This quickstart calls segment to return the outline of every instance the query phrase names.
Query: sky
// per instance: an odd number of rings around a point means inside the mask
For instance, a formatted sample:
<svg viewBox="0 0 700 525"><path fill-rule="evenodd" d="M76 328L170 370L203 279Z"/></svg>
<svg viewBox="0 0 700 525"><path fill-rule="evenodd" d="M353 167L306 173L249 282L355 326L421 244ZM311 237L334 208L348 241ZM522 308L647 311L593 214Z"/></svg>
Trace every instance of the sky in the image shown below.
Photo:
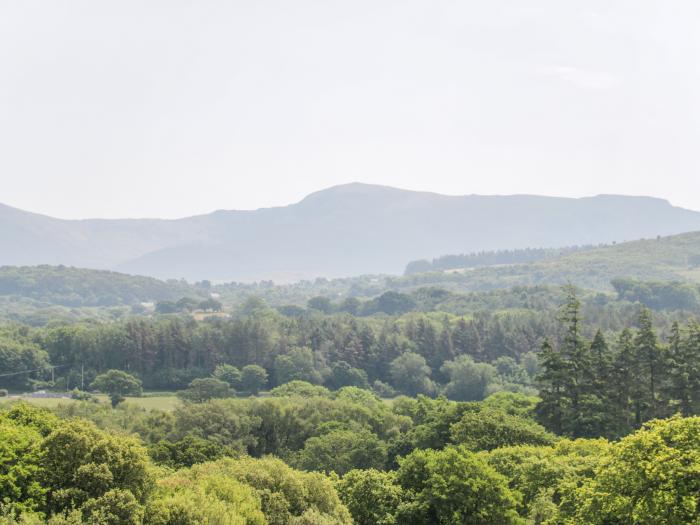
<svg viewBox="0 0 700 525"><path fill-rule="evenodd" d="M539 194L577 197L605 193L659 196L679 206L700 210L700 4L695 0L344 0L148 0L7 0L0 2L0 203L63 218L110 217L180 217L222 209L245 209L290 204L321 188L356 181L450 194Z"/></svg>

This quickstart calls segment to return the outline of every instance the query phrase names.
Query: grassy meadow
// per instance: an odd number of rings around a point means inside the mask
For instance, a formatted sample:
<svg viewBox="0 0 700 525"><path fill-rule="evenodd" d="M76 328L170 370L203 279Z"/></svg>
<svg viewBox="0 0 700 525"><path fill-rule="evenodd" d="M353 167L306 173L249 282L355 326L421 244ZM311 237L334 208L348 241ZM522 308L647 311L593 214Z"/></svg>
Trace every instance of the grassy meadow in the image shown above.
<svg viewBox="0 0 700 525"><path fill-rule="evenodd" d="M125 402L148 410L155 409L166 411L172 411L181 401L172 393L146 393L140 397L127 397ZM77 402L69 398L43 398L28 396L9 396L0 398L0 405L16 401L23 400L40 407L51 408ZM102 403L109 403L108 396L100 394L94 396Z"/></svg>

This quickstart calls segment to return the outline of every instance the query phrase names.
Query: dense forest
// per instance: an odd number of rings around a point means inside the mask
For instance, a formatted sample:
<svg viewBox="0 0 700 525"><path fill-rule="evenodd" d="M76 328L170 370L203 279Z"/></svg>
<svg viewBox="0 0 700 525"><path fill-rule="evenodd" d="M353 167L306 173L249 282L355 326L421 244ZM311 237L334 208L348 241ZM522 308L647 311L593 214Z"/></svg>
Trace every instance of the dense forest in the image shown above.
<svg viewBox="0 0 700 525"><path fill-rule="evenodd" d="M97 315L32 325L16 322L0 324L0 396L41 389L67 397L45 410L9 397L0 407L0 465L0 524L148 525L216 523L227 524L528 524L695 523L700 505L697 450L700 446L700 335L696 284L615 279L610 293L544 285L464 293L433 286L391 290L367 278L377 293L353 295L326 293L339 283L321 280L296 289L268 284L248 285L177 284L178 292L155 301L151 310L129 307L116 317L108 307L94 307ZM145 391L177 391L175 409L141 407L133 400Z"/></svg>
<svg viewBox="0 0 700 525"><path fill-rule="evenodd" d="M0 349L5 371L2 385L11 389L46 387L67 391L91 382L97 375L111 369L122 370L137 376L148 390L182 390L195 379L212 375L221 364L241 369L253 364L263 369L268 379L260 390L297 380L334 388L349 386L368 388L385 397L401 394L443 395L458 401L480 400L499 390L541 395L551 406L547 422L558 434L619 436L655 416L672 414L678 407L687 415L697 410L696 390L700 387L699 371L695 371L700 329L693 319L682 325L671 317L663 317L663 341L658 337L651 311L637 306L634 319L610 318L608 309L597 310L606 325L582 321L582 308L573 288L568 289L564 310L542 314L528 313L476 314L468 318L438 314L408 314L392 317L362 319L348 314L285 316L258 303L248 304L248 315L237 319L214 318L202 323L179 315L131 319L118 323L77 324L37 329L11 324L0 331ZM586 426L584 409L594 414L598 430L566 429L559 419ZM626 395L639 403L632 408L620 393L622 387L632 389ZM605 411L618 411L608 417L615 423L600 420ZM620 398L604 390L612 384ZM679 392L681 381L686 381L689 391Z"/></svg>
<svg viewBox="0 0 700 525"><path fill-rule="evenodd" d="M334 393L297 384L265 398L221 399L184 403L173 412L145 411L124 403L114 409L87 401L58 406L53 413L20 402L0 411L1 442L0 485L4 498L0 523L7 524L233 524L317 525L436 524L567 524L652 523L662 525L695 523L698 518L700 417L657 419L618 441L557 437L533 420L536 400L520 394L497 394L480 403L401 397L388 404L367 391L348 386Z"/></svg>

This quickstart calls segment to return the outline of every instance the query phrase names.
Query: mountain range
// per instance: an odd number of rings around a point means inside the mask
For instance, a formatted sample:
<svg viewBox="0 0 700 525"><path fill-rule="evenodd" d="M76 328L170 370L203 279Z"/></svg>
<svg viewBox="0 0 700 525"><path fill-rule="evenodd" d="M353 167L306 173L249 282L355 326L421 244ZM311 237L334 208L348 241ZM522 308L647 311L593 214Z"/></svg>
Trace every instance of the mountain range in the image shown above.
<svg viewBox="0 0 700 525"><path fill-rule="evenodd" d="M372 273L401 273L408 261L454 253L534 247L555 247L620 242L700 230L700 212L679 208L658 198L603 195L579 199L523 195L501 196L451 196L355 183L319 190L293 205L247 211L217 211L209 214L172 220L150 219L105 219L63 220L0 205L0 265L27 265L48 264L106 269L161 278L184 278L189 280L244 281L270 278L281 281L302 277L333 277Z"/></svg>

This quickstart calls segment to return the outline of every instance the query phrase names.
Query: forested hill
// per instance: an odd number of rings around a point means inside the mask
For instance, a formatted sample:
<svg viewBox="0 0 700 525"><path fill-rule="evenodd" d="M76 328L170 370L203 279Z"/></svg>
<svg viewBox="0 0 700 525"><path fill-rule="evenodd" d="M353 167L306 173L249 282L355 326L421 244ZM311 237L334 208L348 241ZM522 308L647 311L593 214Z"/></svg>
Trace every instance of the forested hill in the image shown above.
<svg viewBox="0 0 700 525"><path fill-rule="evenodd" d="M0 296L10 296L27 298L53 305L62 305L71 307L133 305L140 302L176 300L184 296L196 296L204 294L187 283L176 281L165 282L149 277L127 275L115 272L43 265L34 267L0 267Z"/></svg>
<svg viewBox="0 0 700 525"><path fill-rule="evenodd" d="M343 302L347 298L373 300L388 292L412 293L420 305L429 297L428 303L433 304L436 289L441 289L440 301L458 300L447 292L475 292L525 286L541 286L554 287L569 283L584 289L607 291L624 287L622 295L652 306L656 303L644 300L644 295L659 295L639 289L640 284L612 286L620 278L648 286L653 284L657 287L674 282L700 284L700 231L681 235L643 240L596 248L564 249L558 257L551 251L541 251L548 256L539 262L474 268L456 271L416 273L400 277L368 275L332 280L318 279L283 285L275 285L270 282L247 284L236 283L211 285L207 282L195 285L179 280L163 280L108 271L82 269L62 266L0 267L0 296L24 298L49 304L73 307L133 305L145 301L176 301L184 297L199 299L207 298L210 292L217 292L228 305L241 304L253 296L261 298L271 305L303 305L316 296ZM537 251L523 251L526 255ZM504 252L513 255L519 252Z"/></svg>
<svg viewBox="0 0 700 525"><path fill-rule="evenodd" d="M409 262L404 271L404 275L409 275L434 271L460 270L493 266L534 263L546 260L560 258L565 255L595 248L594 246L573 246L571 247L547 248L531 248L508 250L485 251L466 254L446 255L435 258L431 261L423 259Z"/></svg>
<svg viewBox="0 0 700 525"><path fill-rule="evenodd" d="M510 286L547 284L553 285L570 283L583 288L602 290L612 290L612 281L620 277L645 281L679 281L700 282L700 231L685 234L635 241L593 248L565 252L556 257L551 251L532 252L543 256L539 262L459 269L453 268L448 272L413 273L396 281L395 285L404 288L429 284L446 286L453 289L474 290L505 288ZM440 258L437 265L428 261L423 263L431 270L449 258ZM479 259L475 257L464 256L464 260ZM420 266L421 262L415 262L412 267ZM522 251L526 256L530 252Z"/></svg>
<svg viewBox="0 0 700 525"><path fill-rule="evenodd" d="M552 247L609 243L700 230L700 213L670 206L665 200L641 197L601 196L578 199L529 196L449 196L361 184L349 184L314 193L294 205L250 211L226 211L176 220L59 220L0 205L0 265L58 264L115 270L161 278L185 278L192 280L236 281L288 277L344 276L374 273L399 274L409 260L430 258L442 254L536 247Z"/></svg>

